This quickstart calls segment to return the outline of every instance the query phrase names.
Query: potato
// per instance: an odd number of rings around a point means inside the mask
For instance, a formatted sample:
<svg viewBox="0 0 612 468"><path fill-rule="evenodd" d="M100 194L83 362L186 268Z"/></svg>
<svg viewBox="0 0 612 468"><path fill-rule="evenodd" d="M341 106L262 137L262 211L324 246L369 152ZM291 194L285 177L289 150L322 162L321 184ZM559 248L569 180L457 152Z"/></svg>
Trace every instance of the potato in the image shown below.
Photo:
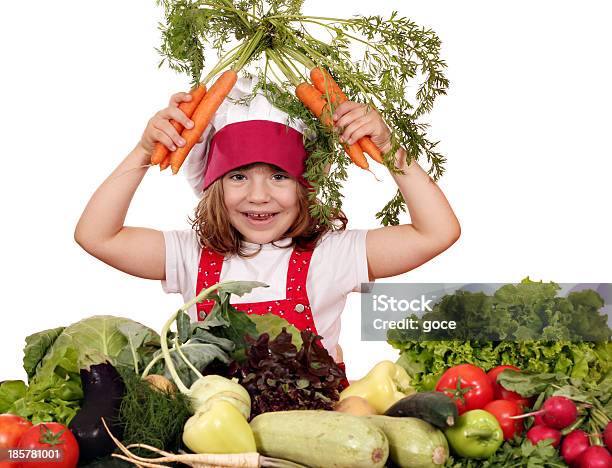
<svg viewBox="0 0 612 468"><path fill-rule="evenodd" d="M338 402L333 410L340 412L346 413L357 416L376 415L377 413L371 404L365 399L361 397L357 396L350 396Z"/></svg>
<svg viewBox="0 0 612 468"><path fill-rule="evenodd" d="M167 393L172 395L176 393L177 391L175 384L162 375L150 374L144 378L153 388L161 392Z"/></svg>

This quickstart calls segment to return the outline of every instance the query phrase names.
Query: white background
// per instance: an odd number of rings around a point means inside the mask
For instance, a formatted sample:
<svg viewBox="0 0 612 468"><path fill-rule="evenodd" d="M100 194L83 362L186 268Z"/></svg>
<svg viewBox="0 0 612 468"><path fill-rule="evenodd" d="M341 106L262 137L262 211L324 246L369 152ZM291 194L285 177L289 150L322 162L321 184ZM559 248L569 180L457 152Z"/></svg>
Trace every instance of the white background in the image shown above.
<svg viewBox="0 0 612 468"><path fill-rule="evenodd" d="M401 282L515 282L525 277L562 282L612 282L610 239L611 157L609 130L612 105L610 47L612 39L607 2L519 1L502 3L485 1L307 1L306 13L320 15L389 14L393 8L421 25L434 29L441 38L451 86L446 97L440 98L431 117L430 136L448 158L447 173L440 182L462 225L462 237L451 249L417 270L391 280ZM189 79L164 68L158 70L160 35L156 27L163 14L153 1L108 0L103 2L43 1L7 3L1 10L0 40L2 56L0 129L4 160L0 195L2 201L1 264L0 380L26 377L21 367L23 340L29 333L74 322L97 313L128 316L159 330L165 320L182 302L179 295L164 295L158 282L132 278L85 254L72 239L75 225L91 193L136 144L147 121L176 91L188 89ZM183 178L150 170L135 197L126 224L166 229L186 228L196 200ZM376 228L374 215L395 190L388 173L379 184L369 174L353 169L344 194L351 228ZM397 356L387 343L360 342L359 295L352 294L344 312L341 338L350 379L361 377L376 361Z"/></svg>

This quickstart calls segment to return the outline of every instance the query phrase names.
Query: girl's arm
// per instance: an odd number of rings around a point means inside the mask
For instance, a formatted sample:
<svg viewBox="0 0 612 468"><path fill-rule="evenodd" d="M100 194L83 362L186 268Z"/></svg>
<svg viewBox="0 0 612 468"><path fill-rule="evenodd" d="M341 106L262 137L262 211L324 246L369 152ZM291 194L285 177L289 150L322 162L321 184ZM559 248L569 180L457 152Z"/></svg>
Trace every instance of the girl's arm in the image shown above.
<svg viewBox="0 0 612 468"><path fill-rule="evenodd" d="M460 237L460 225L444 194L423 169L414 161L407 167L405 160L406 154L401 148L396 155L397 165L405 174L392 174L405 200L411 220L411 224L384 227L369 231L366 240L367 257L370 280L398 275L416 268L441 253L453 244ZM334 116L336 128L343 129L342 138L350 144L369 134L374 142L384 153L390 149L390 131L378 113L370 110L366 111L365 106L352 102L347 102L338 106Z"/></svg>
<svg viewBox="0 0 612 468"><path fill-rule="evenodd" d="M168 119L173 119L190 128L193 124L178 107L181 102L190 100L191 96L186 93L179 93L172 96L169 107L158 112L149 121L140 141L137 145L95 192L89 201L77 224L74 236L77 243L90 254L113 267L132 275L144 278L160 280L165 279L165 243L163 233L152 229L124 226L125 219L132 199L146 172L156 143L160 142L171 150L175 149L175 145L183 146L181 138Z"/></svg>

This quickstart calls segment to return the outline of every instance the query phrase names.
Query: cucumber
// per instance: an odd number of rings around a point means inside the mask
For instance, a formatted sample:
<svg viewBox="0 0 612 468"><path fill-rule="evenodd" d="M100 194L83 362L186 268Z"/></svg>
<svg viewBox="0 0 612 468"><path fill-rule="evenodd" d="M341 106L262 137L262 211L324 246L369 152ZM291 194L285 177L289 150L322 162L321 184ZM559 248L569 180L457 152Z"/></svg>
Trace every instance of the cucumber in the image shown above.
<svg viewBox="0 0 612 468"><path fill-rule="evenodd" d="M444 465L449 455L448 443L443 433L428 423L420 419L409 417L393 417L380 415L362 417L377 425L386 434L389 444L389 459L401 468L437 468Z"/></svg>
<svg viewBox="0 0 612 468"><path fill-rule="evenodd" d="M451 398L440 392L423 392L413 394L403 398L391 406L384 414L385 416L402 417L413 417L422 419L439 428L444 429L454 425L458 417L457 407Z"/></svg>
<svg viewBox="0 0 612 468"><path fill-rule="evenodd" d="M314 410L295 410L264 413L257 416L249 423L253 431L258 452L267 456L288 460L315 468L337 468L346 467L361 468L383 467L389 454L389 446L385 433L374 424L360 417L334 411Z"/></svg>

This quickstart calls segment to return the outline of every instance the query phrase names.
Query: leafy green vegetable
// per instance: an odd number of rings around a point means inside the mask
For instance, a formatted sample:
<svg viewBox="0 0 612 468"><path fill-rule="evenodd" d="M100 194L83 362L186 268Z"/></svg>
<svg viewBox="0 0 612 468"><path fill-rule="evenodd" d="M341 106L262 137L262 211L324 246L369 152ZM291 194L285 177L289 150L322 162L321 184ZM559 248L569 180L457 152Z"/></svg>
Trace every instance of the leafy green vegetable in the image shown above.
<svg viewBox="0 0 612 468"><path fill-rule="evenodd" d="M191 415L189 398L185 395L178 393L171 394L154 389L150 384L131 371L124 369L120 371L126 390L121 403L119 418L124 427L122 442L126 445L134 443L144 443L166 451L177 452L181 446L181 439L183 427L186 421ZM143 453L142 455L150 455L150 453Z"/></svg>
<svg viewBox="0 0 612 468"><path fill-rule="evenodd" d="M302 344L302 339L300 331L296 327L292 325L285 319L272 313L269 313L261 315L253 314L248 317L255 323L258 335L262 335L263 333L267 333L271 340L275 339L283 330L291 335L291 342L299 349Z"/></svg>
<svg viewBox="0 0 612 468"><path fill-rule="evenodd" d="M80 407L80 403L83 398L83 394L79 372L78 359L78 352L72 346L64 346L48 352L49 358L45 357L42 365L31 380L23 397L15 401L8 412L20 415L30 420L34 423L54 421L66 424L74 417Z"/></svg>
<svg viewBox="0 0 612 468"><path fill-rule="evenodd" d="M24 396L27 388L26 384L22 381L18 380L12 380L10 381L5 381L0 384L0 414L7 413L9 409L14 403L16 401Z"/></svg>
<svg viewBox="0 0 612 468"><path fill-rule="evenodd" d="M544 373L540 374L532 374L521 372L512 372L504 371L498 375L498 382L505 388L516 392L525 397L529 397L536 396L548 390L553 385L564 385L568 383L570 379L567 375L563 374Z"/></svg>
<svg viewBox="0 0 612 468"><path fill-rule="evenodd" d="M153 330L137 322L127 320L123 320L116 325L117 329L125 338L127 342L126 345L116 358L116 365L120 367L132 368L135 373L139 373L143 366L147 364L152 359L153 355L160 347L160 339L158 334Z"/></svg>
<svg viewBox="0 0 612 468"><path fill-rule="evenodd" d="M80 374L80 369L107 361L119 368L139 369L148 363L155 349L159 348L159 337L153 330L129 319L111 316L93 316L75 323L65 328L57 328L36 333L26 338L26 346L24 350L24 365L29 378L29 386L20 399L14 401L8 411L30 419L35 423L53 421L68 424L78 410L83 397Z"/></svg>
<svg viewBox="0 0 612 468"><path fill-rule="evenodd" d="M180 346L180 348L174 348L170 350L170 355L176 371L182 382L188 387L199 377L193 371L180 354L178 350L182 353L185 359L198 370L204 369L211 364L215 360L222 364L228 365L231 361L228 351L221 348L216 343L210 343L193 341L189 341L185 344ZM170 379L175 379L169 370L167 364L160 370L154 368L152 372L161 374ZM165 364L161 360L160 364Z"/></svg>
<svg viewBox="0 0 612 468"><path fill-rule="evenodd" d="M188 341L191 334L191 320L189 316L186 312L181 310L177 314L176 320L177 330L177 337L178 341L182 344Z"/></svg>
<svg viewBox="0 0 612 468"><path fill-rule="evenodd" d="M389 343L401 352L398 362L409 372L417 389L424 389L436 377L449 367L464 363L473 363L486 371L498 365L508 364L536 373L562 373L573 379L580 379L596 385L612 370L612 332L606 323L607 317L599 312L604 302L595 291L588 290L570 294L566 297L557 297L559 286L554 283L535 282L525 278L519 285L504 285L492 295L462 291L443 297L421 320L455 320L459 325L449 341L448 332L434 330L430 333L407 330L390 330L388 334Z"/></svg>
<svg viewBox="0 0 612 468"><path fill-rule="evenodd" d="M228 365L232 359L244 359L245 339L248 334L256 336L256 329L254 324L245 313L236 310L229 302L231 294L243 295L258 287L268 287L264 283L253 281L242 281L228 280L201 290L195 298L185 304L165 322L161 332L161 350L157 352L142 374L143 377L151 373L161 374L172 380L182 393L188 393L192 383L201 376L202 370L212 365ZM215 303L209 315L201 322L190 323L186 311L195 304L206 299L213 299ZM177 325L177 331L173 339L169 329L175 321Z"/></svg>
<svg viewBox="0 0 612 468"><path fill-rule="evenodd" d="M58 337L66 327L58 327L58 328L42 331L26 337L26 345L24 352L23 366L29 379L33 377L43 358Z"/></svg>
<svg viewBox="0 0 612 468"><path fill-rule="evenodd" d="M109 360L114 367L128 367L141 366L144 362L142 354L147 355L150 350L159 347L159 338L156 332L143 325L126 318L111 316L93 316L75 323L64 329L48 350L41 363L41 369L49 365L62 355L62 350L70 347L78 351L76 366L80 369Z"/></svg>
<svg viewBox="0 0 612 468"><path fill-rule="evenodd" d="M204 320L193 324L194 329L200 329L208 331L218 337L225 338L231 341L234 345L234 355L237 356L243 355L247 345L245 338L246 335L257 336L257 330L253 322L246 313L237 310L229 303L231 292L227 291L217 291L214 307Z"/></svg>
<svg viewBox="0 0 612 468"><path fill-rule="evenodd" d="M339 394L342 389L342 380L346 376L325 349L316 342L320 338L308 331L301 331L302 346L298 348L292 342L292 337L285 329L272 341L266 332L257 339L248 338L247 360L239 365L232 377L237 377L250 394L252 406L251 413L252 417L265 412L298 409L324 409L331 410L339 398Z"/></svg>
<svg viewBox="0 0 612 468"><path fill-rule="evenodd" d="M208 296L215 300L215 305L204 321L190 322L188 315L181 310L176 314L177 330L176 340L173 347L169 348L169 355L177 373L187 388L199 377L193 370L192 365L199 371L208 374L212 373L225 374L233 361L242 362L246 359L247 336L256 339L265 332L275 338L284 328L293 338L297 346L301 345L302 339L299 331L284 319L271 313L260 315L255 314L249 315L234 308L229 302L230 295L236 293L244 294L255 287L267 286L262 283L252 282L222 283L216 294ZM151 373L161 374L170 379L174 378L163 360L162 352L158 351L144 375Z"/></svg>
<svg viewBox="0 0 612 468"><path fill-rule="evenodd" d="M566 468L567 466L560 456L558 451L551 445L551 441L541 442L535 447L529 440L525 439L520 445L516 445L512 442L505 442L499 450L489 458L485 460L455 459L452 457L447 460L445 466L451 468L491 468L495 467L516 468Z"/></svg>

